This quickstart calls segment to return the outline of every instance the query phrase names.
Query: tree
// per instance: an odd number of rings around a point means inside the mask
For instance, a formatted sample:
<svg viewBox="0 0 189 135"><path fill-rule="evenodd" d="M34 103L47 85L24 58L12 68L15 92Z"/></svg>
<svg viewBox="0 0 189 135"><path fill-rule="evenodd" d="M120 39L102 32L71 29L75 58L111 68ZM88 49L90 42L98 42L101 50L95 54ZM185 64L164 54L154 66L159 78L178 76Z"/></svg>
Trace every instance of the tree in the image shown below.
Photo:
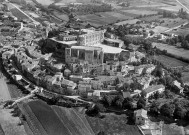
<svg viewBox="0 0 189 135"><path fill-rule="evenodd" d="M158 67L157 65L155 69L152 73L152 75L156 76L160 78L161 78L163 74L163 70L162 66L158 65Z"/></svg>
<svg viewBox="0 0 189 135"><path fill-rule="evenodd" d="M161 114L168 117L172 117L175 109L175 105L171 103L165 103L165 104L161 106L160 111Z"/></svg>
<svg viewBox="0 0 189 135"><path fill-rule="evenodd" d="M187 111L185 115L185 119L188 120L189 120L189 111Z"/></svg>
<svg viewBox="0 0 189 135"><path fill-rule="evenodd" d="M151 36L154 35L155 32L151 30L149 32Z"/></svg>
<svg viewBox="0 0 189 135"><path fill-rule="evenodd" d="M141 58L141 64L147 64L147 59L148 58L145 57Z"/></svg>
<svg viewBox="0 0 189 135"><path fill-rule="evenodd" d="M184 108L180 105L178 106L176 106L175 109L173 116L174 114L174 118L179 119L183 119L185 117L185 113Z"/></svg>
<svg viewBox="0 0 189 135"><path fill-rule="evenodd" d="M124 83L122 87L123 91L130 91L130 85L128 83Z"/></svg>
<svg viewBox="0 0 189 135"><path fill-rule="evenodd" d="M119 78L117 78L114 80L114 84L115 86L120 83Z"/></svg>
<svg viewBox="0 0 189 135"><path fill-rule="evenodd" d="M99 103L97 103L94 108L100 112L105 112L106 110L106 109L103 104Z"/></svg>
<svg viewBox="0 0 189 135"><path fill-rule="evenodd" d="M144 110L146 106L146 102L145 99L141 98L140 98L137 103L137 108L139 109L143 108Z"/></svg>
<svg viewBox="0 0 189 135"><path fill-rule="evenodd" d="M111 106L115 100L115 97L117 96L113 95L105 95L102 100L105 105Z"/></svg>
<svg viewBox="0 0 189 135"><path fill-rule="evenodd" d="M187 40L184 40L181 44L181 46L185 49L189 49L189 44Z"/></svg>
<svg viewBox="0 0 189 135"><path fill-rule="evenodd" d="M164 92L165 96L165 98L170 99L174 98L173 97L173 96L170 91L171 90L167 90L167 88Z"/></svg>
<svg viewBox="0 0 189 135"><path fill-rule="evenodd" d="M122 108L124 99L122 95L117 95L119 96L116 96L114 103L116 106L117 107Z"/></svg>
<svg viewBox="0 0 189 135"><path fill-rule="evenodd" d="M149 112L154 115L158 115L159 111L158 105L159 106L157 102L155 101L153 101L150 107Z"/></svg>
<svg viewBox="0 0 189 135"><path fill-rule="evenodd" d="M140 94L142 98L145 98L147 94L147 92L143 90Z"/></svg>
<svg viewBox="0 0 189 135"><path fill-rule="evenodd" d="M123 104L123 109L133 109L133 103L132 105L133 99L129 97L128 97L124 99Z"/></svg>

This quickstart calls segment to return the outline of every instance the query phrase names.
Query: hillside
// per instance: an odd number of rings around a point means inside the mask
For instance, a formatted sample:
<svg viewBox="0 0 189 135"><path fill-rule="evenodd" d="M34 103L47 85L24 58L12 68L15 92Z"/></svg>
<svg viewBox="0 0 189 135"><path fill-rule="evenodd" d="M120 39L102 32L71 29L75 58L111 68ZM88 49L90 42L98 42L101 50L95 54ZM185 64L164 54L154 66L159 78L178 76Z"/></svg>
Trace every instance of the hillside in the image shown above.
<svg viewBox="0 0 189 135"><path fill-rule="evenodd" d="M79 113L72 109L63 108L52 106L52 108L44 102L42 101L36 100L38 101L33 101L26 103L23 104L21 110L22 112L25 116L28 124L34 135L58 135L62 134L65 135L94 135L94 134L90 126L85 119L81 118Z"/></svg>

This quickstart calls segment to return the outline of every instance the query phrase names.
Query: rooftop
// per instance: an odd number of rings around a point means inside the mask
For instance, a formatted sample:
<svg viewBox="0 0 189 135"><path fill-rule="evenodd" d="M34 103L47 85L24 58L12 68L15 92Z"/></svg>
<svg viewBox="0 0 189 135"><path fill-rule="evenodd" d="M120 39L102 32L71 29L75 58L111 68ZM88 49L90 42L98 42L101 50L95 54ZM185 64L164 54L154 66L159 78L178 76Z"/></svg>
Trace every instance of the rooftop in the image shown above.
<svg viewBox="0 0 189 135"><path fill-rule="evenodd" d="M102 50L102 48L101 47L93 46L72 46L71 49L76 49L89 50Z"/></svg>
<svg viewBox="0 0 189 135"><path fill-rule="evenodd" d="M153 85L155 86L151 86L145 89L144 91L146 91L148 93L155 91L162 88L164 89L166 87L163 85Z"/></svg>
<svg viewBox="0 0 189 135"><path fill-rule="evenodd" d="M119 43L124 42L122 40L118 39L105 38L104 40L111 42L115 42Z"/></svg>
<svg viewBox="0 0 189 135"><path fill-rule="evenodd" d="M148 118L147 115L147 111L143 109L139 109L141 110L137 110L136 113L136 117L140 117L141 116L147 119Z"/></svg>
<svg viewBox="0 0 189 135"><path fill-rule="evenodd" d="M100 47L103 49L104 53L117 54L121 53L123 51L129 51L127 50L126 50L119 48L106 45L99 43L100 44L96 44L93 46Z"/></svg>
<svg viewBox="0 0 189 135"><path fill-rule="evenodd" d="M72 44L77 44L77 41L62 41L58 40L55 38L49 38L52 40L56 42L70 46L74 45Z"/></svg>

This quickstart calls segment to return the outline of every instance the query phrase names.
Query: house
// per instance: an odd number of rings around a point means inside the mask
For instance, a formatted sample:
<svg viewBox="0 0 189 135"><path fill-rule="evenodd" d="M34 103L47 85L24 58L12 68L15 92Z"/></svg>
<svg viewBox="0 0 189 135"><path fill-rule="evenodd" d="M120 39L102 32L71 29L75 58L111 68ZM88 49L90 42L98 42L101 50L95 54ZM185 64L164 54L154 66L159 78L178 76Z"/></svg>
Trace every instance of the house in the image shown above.
<svg viewBox="0 0 189 135"><path fill-rule="evenodd" d="M115 90L94 90L93 92L89 92L88 95L88 97L94 98L95 97L98 99L102 99L105 94L115 93L116 95L117 91Z"/></svg>
<svg viewBox="0 0 189 135"><path fill-rule="evenodd" d="M161 92L165 91L165 86L163 85L155 85L151 86L143 90L147 93L146 97L147 99L153 94L156 92L163 93Z"/></svg>
<svg viewBox="0 0 189 135"><path fill-rule="evenodd" d="M64 88L71 87L69 88L75 89L77 85L77 84L72 81L65 79L63 79L61 83L61 86Z"/></svg>
<svg viewBox="0 0 189 135"><path fill-rule="evenodd" d="M133 92L127 91L122 91L122 94L124 98L137 96L138 95L139 96L141 92L141 90L134 90Z"/></svg>
<svg viewBox="0 0 189 135"><path fill-rule="evenodd" d="M137 110L134 112L135 116L135 124L140 125L145 125L147 121L148 117L147 115L147 111L143 109L139 109L141 110Z"/></svg>
<svg viewBox="0 0 189 135"><path fill-rule="evenodd" d="M122 40L118 39L105 38L104 40L104 44L115 47L119 47L119 48L123 47L124 43Z"/></svg>
<svg viewBox="0 0 189 135"><path fill-rule="evenodd" d="M91 88L91 84L79 84L78 87L79 94L81 92L85 92L90 91L92 87Z"/></svg>
<svg viewBox="0 0 189 135"><path fill-rule="evenodd" d="M152 64L149 64L144 68L143 73L146 74L151 74L154 70L156 67L156 66Z"/></svg>
<svg viewBox="0 0 189 135"><path fill-rule="evenodd" d="M142 85L142 89L145 89L149 87L150 83L152 80L152 76L148 75L148 76L137 77L137 82Z"/></svg>
<svg viewBox="0 0 189 135"><path fill-rule="evenodd" d="M83 77L80 75L70 75L69 80L70 80L76 83L83 80Z"/></svg>
<svg viewBox="0 0 189 135"><path fill-rule="evenodd" d="M181 88L181 83L176 80L173 82L173 85L179 90L178 93L183 93L184 88L182 86Z"/></svg>
<svg viewBox="0 0 189 135"><path fill-rule="evenodd" d="M65 77L69 77L71 75L71 71L69 69L65 69L64 71L64 75Z"/></svg>
<svg viewBox="0 0 189 135"><path fill-rule="evenodd" d="M135 73L141 75L143 71L144 68L146 68L142 65L138 66L135 66Z"/></svg>

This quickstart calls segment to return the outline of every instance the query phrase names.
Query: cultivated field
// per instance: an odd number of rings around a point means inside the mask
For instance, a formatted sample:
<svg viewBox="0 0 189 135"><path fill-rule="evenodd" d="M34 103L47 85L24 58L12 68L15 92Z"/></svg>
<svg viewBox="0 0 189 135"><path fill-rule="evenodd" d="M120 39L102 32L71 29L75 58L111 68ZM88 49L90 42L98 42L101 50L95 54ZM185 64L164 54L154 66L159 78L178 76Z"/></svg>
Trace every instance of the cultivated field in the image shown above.
<svg viewBox="0 0 189 135"><path fill-rule="evenodd" d="M186 50L182 48L178 48L175 46L173 46L165 44L157 43L153 43L153 46L155 46L161 50L167 50L167 52L173 55L180 57L182 57L189 60L189 50Z"/></svg>
<svg viewBox="0 0 189 135"><path fill-rule="evenodd" d="M185 36L189 34L189 28L181 28L174 30L173 30L166 33L172 34L181 35Z"/></svg>
<svg viewBox="0 0 189 135"><path fill-rule="evenodd" d="M156 55L158 56L154 56L154 59L160 62L164 65L169 68L173 68L180 67L188 66L189 64L176 59L168 56L162 55Z"/></svg>
<svg viewBox="0 0 189 135"><path fill-rule="evenodd" d="M189 8L189 1L187 0L179 0L180 2L188 8Z"/></svg>
<svg viewBox="0 0 189 135"><path fill-rule="evenodd" d="M26 19L28 19L28 17L17 9L18 8L13 7L10 3L9 6L12 8L10 10L12 14L16 17L21 20Z"/></svg>
<svg viewBox="0 0 189 135"><path fill-rule="evenodd" d="M172 19L168 18L161 18L160 20L165 22L161 24L161 26L170 28L178 26L183 24L187 22L188 22L188 20L179 18Z"/></svg>
<svg viewBox="0 0 189 135"><path fill-rule="evenodd" d="M130 13L138 15L148 15L157 14L157 11L153 11L143 10L132 9L128 10L122 10L123 12Z"/></svg>
<svg viewBox="0 0 189 135"><path fill-rule="evenodd" d="M57 3L59 5L73 3L84 3L85 4L90 3L90 0L44 0L46 1L42 0L36 0L37 2L45 6L49 6L50 4Z"/></svg>
<svg viewBox="0 0 189 135"><path fill-rule="evenodd" d="M27 122L33 133L36 134L47 135L45 134L52 135L62 135L60 134L67 135L94 135L93 131L87 121L84 116L83 116L73 109L63 108L57 106L53 106L52 108L44 102L42 101L32 101L28 103L24 103L21 110L25 114Z"/></svg>
<svg viewBox="0 0 189 135"><path fill-rule="evenodd" d="M162 15L157 15L155 16L151 16L140 18L140 20L145 21L151 22L152 21L158 21L161 17L162 19Z"/></svg>
<svg viewBox="0 0 189 135"><path fill-rule="evenodd" d="M80 114L75 110L71 108L69 109L70 108L66 108L55 106L52 107L54 111L55 111L57 115L68 129L70 130L73 135L94 135L94 133L85 117L85 116Z"/></svg>
<svg viewBox="0 0 189 135"><path fill-rule="evenodd" d="M126 115L120 115L110 114L106 114L105 118L101 119L93 117L88 117L87 115L87 120L88 120L91 126L97 135L99 132L100 131L105 131L107 135L141 135L141 134L138 128L136 127L138 126L132 125L127 125L126 122L127 124L127 119Z"/></svg>
<svg viewBox="0 0 189 135"><path fill-rule="evenodd" d="M93 25L97 27L104 25L115 23L118 21L130 19L134 18L130 16L126 16L119 13L113 12L104 12L102 13L92 14L86 15L82 15L78 16L78 18L84 21L86 21Z"/></svg>
<svg viewBox="0 0 189 135"><path fill-rule="evenodd" d="M137 24L135 23L141 20L137 19L131 19L133 20L128 20L116 23L115 24L115 25L119 25L130 24Z"/></svg>
<svg viewBox="0 0 189 135"><path fill-rule="evenodd" d="M63 20L68 21L69 21L69 19L68 15L54 11L55 12L53 12L55 16Z"/></svg>
<svg viewBox="0 0 189 135"><path fill-rule="evenodd" d="M47 6L55 2L53 1L55 0L44 0L46 1L42 0L36 0L37 2L45 6Z"/></svg>

